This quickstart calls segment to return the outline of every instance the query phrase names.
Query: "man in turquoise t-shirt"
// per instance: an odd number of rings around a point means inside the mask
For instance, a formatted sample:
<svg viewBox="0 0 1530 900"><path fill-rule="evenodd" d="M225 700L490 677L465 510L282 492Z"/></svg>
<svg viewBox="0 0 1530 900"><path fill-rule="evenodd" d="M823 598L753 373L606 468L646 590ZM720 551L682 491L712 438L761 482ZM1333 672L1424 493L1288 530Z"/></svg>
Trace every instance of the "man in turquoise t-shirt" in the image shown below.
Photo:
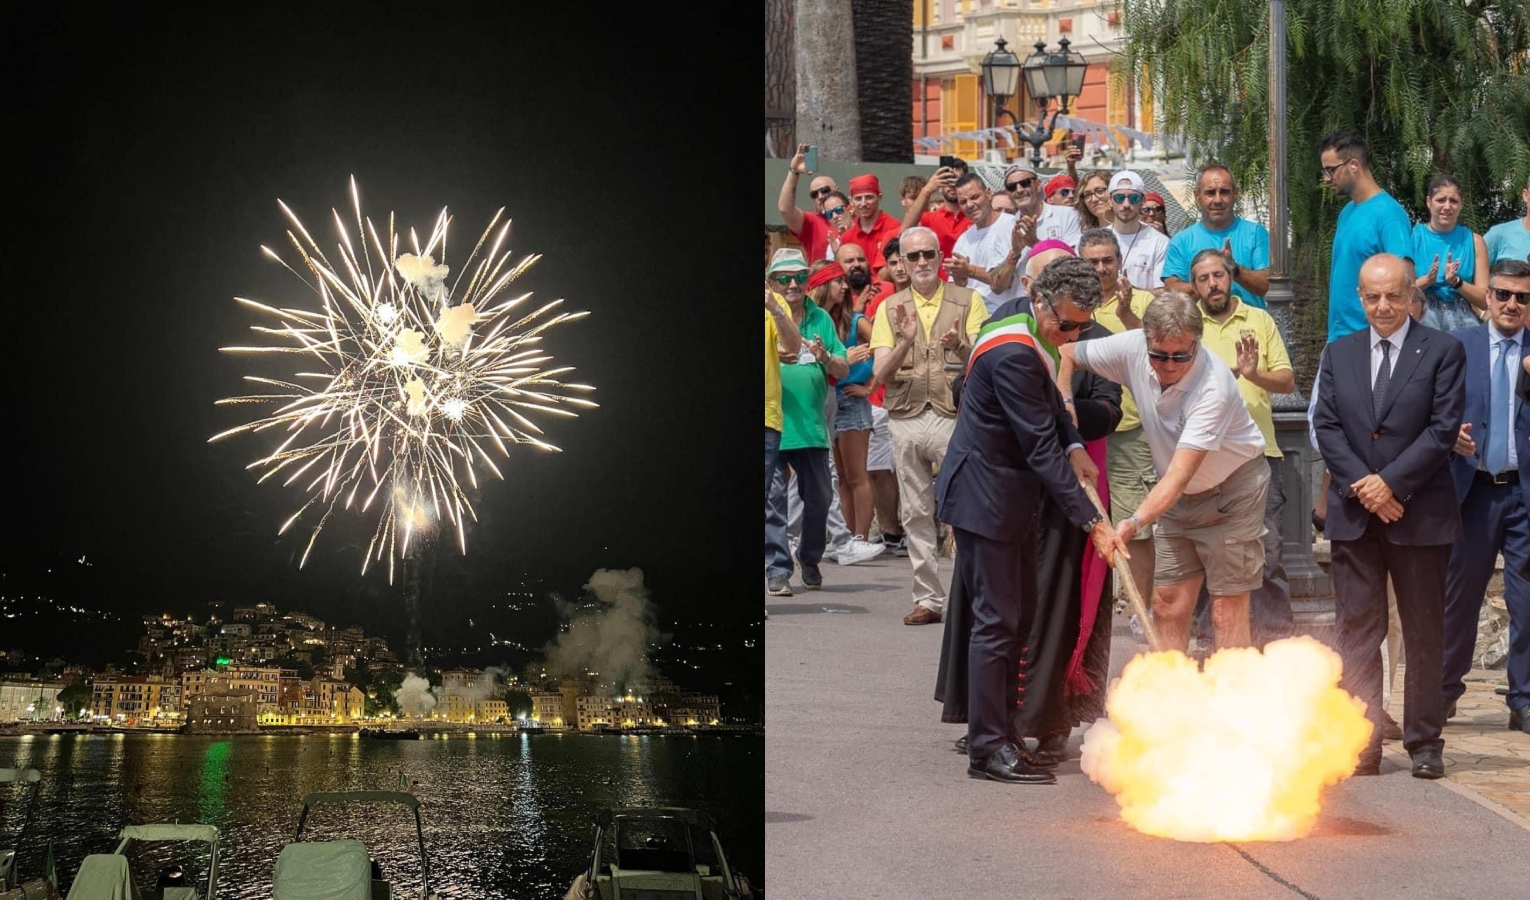
<svg viewBox="0 0 1530 900"><path fill-rule="evenodd" d="M1264 298L1269 282L1269 232L1264 226L1236 215L1238 192L1232 172L1224 165L1213 163L1201 167L1196 179L1195 198L1201 214L1200 221L1174 235L1170 242L1162 272L1165 288L1193 294L1190 282L1191 261L1201 250L1214 249L1221 252L1233 276L1232 293L1242 302L1261 309L1267 308Z"/></svg>
<svg viewBox="0 0 1530 900"><path fill-rule="evenodd" d="M1521 194L1521 198L1527 209L1526 215L1521 219L1514 219L1495 225L1486 232L1485 241L1488 253L1490 266L1502 259L1510 259L1525 260L1530 259L1530 178L1527 178L1525 187Z"/></svg>
<svg viewBox="0 0 1530 900"><path fill-rule="evenodd" d="M1368 326L1357 292L1360 269L1365 261L1376 254L1387 253L1413 261L1412 225L1408 214L1398 202L1378 185L1371 170L1367 143L1357 131L1347 130L1329 135L1320 146L1320 161L1324 181L1337 193L1351 198L1340 214L1333 244L1328 295L1329 311L1327 342L1331 342Z"/></svg>

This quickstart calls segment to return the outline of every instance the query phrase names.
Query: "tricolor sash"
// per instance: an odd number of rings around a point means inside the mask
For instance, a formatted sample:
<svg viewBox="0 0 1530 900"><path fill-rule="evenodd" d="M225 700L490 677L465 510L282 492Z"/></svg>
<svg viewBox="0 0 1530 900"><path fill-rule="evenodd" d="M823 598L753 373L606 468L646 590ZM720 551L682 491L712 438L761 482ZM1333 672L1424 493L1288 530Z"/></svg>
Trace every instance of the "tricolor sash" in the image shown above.
<svg viewBox="0 0 1530 900"><path fill-rule="evenodd" d="M972 366L982 353L1004 344L1019 343L1031 348L1039 356L1046 368L1050 379L1056 380L1059 351L1042 338L1034 316L1028 313L1019 313L1000 320L990 321L980 330L964 371L964 378L969 374Z"/></svg>

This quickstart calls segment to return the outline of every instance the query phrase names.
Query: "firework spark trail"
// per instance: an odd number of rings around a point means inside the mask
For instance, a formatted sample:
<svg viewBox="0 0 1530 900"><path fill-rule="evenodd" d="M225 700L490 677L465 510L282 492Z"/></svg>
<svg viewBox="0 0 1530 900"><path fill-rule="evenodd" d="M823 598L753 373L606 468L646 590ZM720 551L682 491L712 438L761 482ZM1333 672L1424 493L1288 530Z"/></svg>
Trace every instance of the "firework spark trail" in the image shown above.
<svg viewBox="0 0 1530 900"><path fill-rule="evenodd" d="M262 482L280 475L284 486L299 484L310 496L278 530L281 534L308 516L311 530L299 566L305 564L322 528L338 508L378 516L361 572L387 555L391 583L395 560L407 552L411 538L443 519L453 526L465 554L467 521L478 519L467 491L479 487L478 466L503 480L492 454L507 458L514 443L557 452L531 418L542 415L571 417L597 404L582 396L595 388L560 380L572 367L541 368L553 359L539 348L545 331L588 314L558 311L562 300L548 302L528 313L520 310L531 294L501 299L501 292L541 257L533 254L513 263L504 247L510 224L498 210L449 288L446 243L451 217L442 209L423 248L412 228L407 235L412 253L399 254L400 236L390 213L384 239L363 212L355 178L350 181L356 242L338 211L331 210L338 238L334 264L285 202L277 201L291 225L285 233L307 274L266 246L261 251L300 278L317 297L317 309L280 307L242 297L235 301L266 318L250 329L269 343L221 348L224 352L249 355L292 354L300 365L287 377L244 376L263 391L219 400L218 405L259 404L276 407L269 414L211 437L210 442L241 434L280 430L287 433L274 450L248 464ZM469 269L466 289L457 291Z"/></svg>

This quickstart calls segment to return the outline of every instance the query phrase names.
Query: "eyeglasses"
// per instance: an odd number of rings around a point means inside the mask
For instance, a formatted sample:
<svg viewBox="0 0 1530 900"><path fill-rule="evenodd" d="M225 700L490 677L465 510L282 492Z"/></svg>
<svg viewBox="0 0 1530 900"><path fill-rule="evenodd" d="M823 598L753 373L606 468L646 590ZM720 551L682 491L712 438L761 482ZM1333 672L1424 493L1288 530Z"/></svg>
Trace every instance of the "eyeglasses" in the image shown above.
<svg viewBox="0 0 1530 900"><path fill-rule="evenodd" d="M1056 307L1050 300L1042 300L1058 321L1059 330L1065 333L1084 332L1090 329L1095 323L1092 319L1081 321L1063 319L1058 313Z"/></svg>
<svg viewBox="0 0 1530 900"><path fill-rule="evenodd" d="M1009 191L1014 191L1020 189L1029 189L1035 182L1037 178L1033 177L1023 178L1005 184L1005 189Z"/></svg>
<svg viewBox="0 0 1530 900"><path fill-rule="evenodd" d="M830 219L842 213L846 210L846 206L841 205L831 209L827 208L821 213L826 219Z"/></svg>
<svg viewBox="0 0 1530 900"><path fill-rule="evenodd" d="M1096 199L1105 196L1108 191L1104 188L1098 188L1086 192L1082 194L1082 198L1086 200Z"/></svg>
<svg viewBox="0 0 1530 900"><path fill-rule="evenodd" d="M902 255L906 261L916 263L922 260L936 260L939 255L939 250L905 250Z"/></svg>
<svg viewBox="0 0 1530 900"><path fill-rule="evenodd" d="M1169 362L1179 364L1188 363L1195 360L1199 349L1180 353L1170 353L1149 348L1146 353L1151 360L1162 362Z"/></svg>
<svg viewBox="0 0 1530 900"><path fill-rule="evenodd" d="M810 191L810 197L816 199L820 197L829 195L835 189L830 186L825 186Z"/></svg>
<svg viewBox="0 0 1530 900"><path fill-rule="evenodd" d="M1344 159L1339 164L1332 166L1322 166L1321 169L1324 179L1331 179L1335 171L1346 165L1352 159Z"/></svg>
<svg viewBox="0 0 1530 900"><path fill-rule="evenodd" d="M800 285L805 284L809 278L808 272L797 272L773 276L772 279L777 283L784 286L793 283Z"/></svg>
<svg viewBox="0 0 1530 900"><path fill-rule="evenodd" d="M1522 307L1530 307L1530 291L1516 291L1500 288L1490 287L1489 292L1495 302L1507 303L1512 300Z"/></svg>
<svg viewBox="0 0 1530 900"><path fill-rule="evenodd" d="M1141 203L1144 195L1133 193L1118 192L1111 194L1112 201L1116 203L1127 203L1131 205L1137 205Z"/></svg>

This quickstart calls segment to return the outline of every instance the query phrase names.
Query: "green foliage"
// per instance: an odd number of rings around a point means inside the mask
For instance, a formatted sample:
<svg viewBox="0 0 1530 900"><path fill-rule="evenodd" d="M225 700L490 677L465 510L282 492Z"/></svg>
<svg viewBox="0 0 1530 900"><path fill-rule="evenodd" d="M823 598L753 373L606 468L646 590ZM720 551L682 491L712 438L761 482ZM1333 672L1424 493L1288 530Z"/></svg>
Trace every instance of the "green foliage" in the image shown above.
<svg viewBox="0 0 1530 900"><path fill-rule="evenodd" d="M1422 222L1426 182L1435 174L1447 171L1462 180L1466 203L1460 221L1480 234L1490 225L1521 215L1517 197L1530 172L1530 6L1523 0L1287 0L1287 173L1293 276L1316 291L1298 298L1297 318L1319 311L1302 309L1304 298L1326 306L1326 273L1337 216L1346 201L1323 187L1317 148L1327 133L1351 127L1368 137L1376 179ZM1129 57L1136 70L1148 72L1163 133L1185 137L1194 160L1220 160L1234 172L1245 197L1264 197L1268 178L1268 74L1269 4L1263 0L1124 0L1124 21Z"/></svg>
<svg viewBox="0 0 1530 900"><path fill-rule="evenodd" d="M74 718L80 709L90 710L92 702L92 687L87 683L78 683L67 686L58 694L57 703L64 711L63 715L67 718Z"/></svg>
<svg viewBox="0 0 1530 900"><path fill-rule="evenodd" d="M505 693L505 702L507 703L509 720L513 720L520 716L529 716L533 708L533 704L529 694L519 690L509 689Z"/></svg>

